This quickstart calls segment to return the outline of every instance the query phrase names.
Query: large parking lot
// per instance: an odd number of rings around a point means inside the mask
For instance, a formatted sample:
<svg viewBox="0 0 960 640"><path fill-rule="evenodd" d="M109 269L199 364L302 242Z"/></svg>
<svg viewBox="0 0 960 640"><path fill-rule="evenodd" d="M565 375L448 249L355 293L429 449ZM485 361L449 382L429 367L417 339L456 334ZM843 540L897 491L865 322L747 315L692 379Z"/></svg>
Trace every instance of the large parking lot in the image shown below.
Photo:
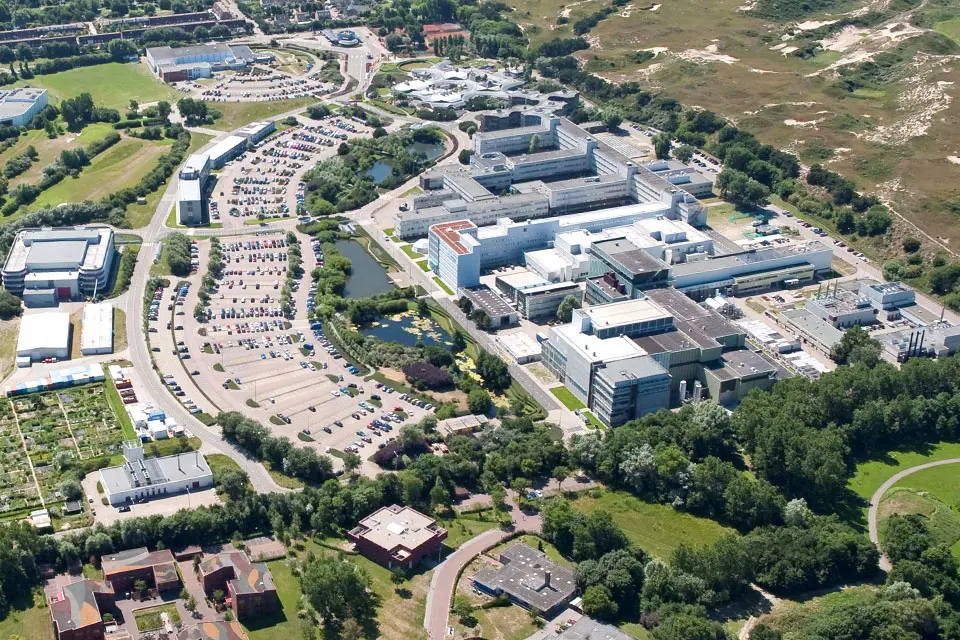
<svg viewBox="0 0 960 640"><path fill-rule="evenodd" d="M262 220L291 217L303 213L297 209L304 197L305 184L301 180L303 175L321 161L334 155L340 142L355 137L369 136L372 132L369 127L351 119L334 115L319 121L298 119L299 125L280 131L267 139L255 149L247 151L227 165L219 175L210 200L210 215L213 222L221 222L226 228L258 223Z"/></svg>
<svg viewBox="0 0 960 640"><path fill-rule="evenodd" d="M210 102L255 102L285 100L303 97L319 97L329 93L337 88L336 84L319 82L309 78L297 76L256 64L250 70L219 72L216 77L199 81L187 81L173 84L175 88Z"/></svg>
<svg viewBox="0 0 960 640"><path fill-rule="evenodd" d="M277 436L287 436L301 446L344 451L355 445L363 458L396 435L399 425L420 419L429 409L400 398L400 394L356 375L328 340L320 323L308 320L314 293L308 274L323 261L322 249L309 236L299 235L304 275L292 293L289 314L285 313L280 298L285 280L289 247L284 232L264 231L221 239L224 262L223 272L210 296L205 322L192 317L200 279L206 271L210 240L198 242L197 251L202 267L186 281L193 284L166 293L156 319L149 324L158 330L151 339L160 351L155 354L163 376L173 376L186 396L210 412L237 410L263 423ZM164 330L165 320L172 329Z"/></svg>

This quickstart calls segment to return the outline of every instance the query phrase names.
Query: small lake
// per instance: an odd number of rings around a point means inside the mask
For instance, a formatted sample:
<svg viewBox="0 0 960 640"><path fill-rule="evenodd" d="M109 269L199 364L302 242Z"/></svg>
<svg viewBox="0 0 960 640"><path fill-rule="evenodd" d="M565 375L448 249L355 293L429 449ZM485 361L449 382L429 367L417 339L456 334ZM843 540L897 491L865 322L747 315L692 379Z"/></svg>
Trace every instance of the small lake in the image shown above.
<svg viewBox="0 0 960 640"><path fill-rule="evenodd" d="M416 142L406 147L406 150L411 153L419 152L424 154L429 162L442 155L444 151L444 147L443 143L424 143ZM365 173L372 178L375 185L379 185L392 174L393 168L386 159L376 161Z"/></svg>
<svg viewBox="0 0 960 640"><path fill-rule="evenodd" d="M375 337L384 341L395 342L410 347L415 346L419 338L426 345L438 345L448 347L452 346L452 341L448 333L431 319L422 317L412 311L388 317L384 317L358 330L362 335Z"/></svg>
<svg viewBox="0 0 960 640"><path fill-rule="evenodd" d="M335 243L338 250L347 258L351 260L352 266L352 272L347 281L344 291L344 298L362 298L391 290L395 288L389 277L385 268L379 263L355 240L339 240Z"/></svg>

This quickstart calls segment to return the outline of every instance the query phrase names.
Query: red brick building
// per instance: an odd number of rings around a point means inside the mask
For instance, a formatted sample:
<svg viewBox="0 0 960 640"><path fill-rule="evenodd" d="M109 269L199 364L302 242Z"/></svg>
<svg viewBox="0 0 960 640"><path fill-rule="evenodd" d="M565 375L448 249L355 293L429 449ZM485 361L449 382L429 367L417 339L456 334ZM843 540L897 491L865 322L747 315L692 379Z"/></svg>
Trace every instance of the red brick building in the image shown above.
<svg viewBox="0 0 960 640"><path fill-rule="evenodd" d="M105 634L102 614L112 610L115 603L115 592L108 583L85 579L67 585L51 600L49 608L53 624L55 637L59 640L102 640Z"/></svg>
<svg viewBox="0 0 960 640"><path fill-rule="evenodd" d="M169 550L148 551L146 547L140 547L100 557L105 580L110 583L116 593L122 594L133 591L136 580L144 580L150 588L154 588L159 592L175 589L180 586L179 574L177 573L175 559Z"/></svg>
<svg viewBox="0 0 960 640"><path fill-rule="evenodd" d="M384 507L360 521L359 525L349 532L348 536L356 545L357 550L365 556L378 563L389 568L396 566L407 569L417 566L424 557L439 556L442 542L447 536L447 531L437 525L435 520L411 508L394 505L388 507Z"/></svg>
<svg viewBox="0 0 960 640"><path fill-rule="evenodd" d="M206 594L210 597L216 589L224 592L237 620L243 620L274 612L279 608L279 601L272 577L265 563L253 563L243 551L233 551L214 555L201 562L199 568L201 583Z"/></svg>

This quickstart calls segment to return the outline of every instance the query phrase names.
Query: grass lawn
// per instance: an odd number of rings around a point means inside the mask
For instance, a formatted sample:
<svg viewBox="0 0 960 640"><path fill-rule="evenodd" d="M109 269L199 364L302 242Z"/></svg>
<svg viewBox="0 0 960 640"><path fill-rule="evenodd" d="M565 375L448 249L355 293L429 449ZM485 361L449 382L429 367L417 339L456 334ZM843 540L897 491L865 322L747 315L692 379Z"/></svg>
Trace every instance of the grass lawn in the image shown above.
<svg viewBox="0 0 960 640"><path fill-rule="evenodd" d="M81 171L77 178L67 177L59 183L41 193L35 202L30 205L30 209L35 209L64 202L76 202L86 200L96 200L120 189L135 186L139 180L156 166L156 158L168 150L168 146L157 144L152 141L129 138L124 138L114 146L92 159L91 163Z"/></svg>
<svg viewBox="0 0 960 640"><path fill-rule="evenodd" d="M953 18L953 19L936 22L933 27L934 31L938 32L960 43L960 18Z"/></svg>
<svg viewBox="0 0 960 640"><path fill-rule="evenodd" d="M499 523L492 519L492 517L485 520L480 520L475 517L460 516L453 519L438 519L438 524L447 530L448 536L444 543L447 547L456 548L468 540L485 531L499 526Z"/></svg>
<svg viewBox="0 0 960 640"><path fill-rule="evenodd" d="M268 471L272 479L279 485L288 489L300 489L306 486L304 482L296 478L284 474L271 468L270 464L264 460L263 464Z"/></svg>
<svg viewBox="0 0 960 640"><path fill-rule="evenodd" d="M849 481L847 486L858 495L868 501L876 490L889 478L900 471L927 462L951 458L960 457L960 443L952 443L942 442L932 446L928 452L893 452L887 455L884 459L865 462L858 465L855 474ZM951 469L956 473L960 467L948 465L943 469ZM904 481L912 481L912 475Z"/></svg>
<svg viewBox="0 0 960 640"><path fill-rule="evenodd" d="M518 542L524 543L535 549L540 549L542 546L542 552L551 560L565 567L574 567L573 563L562 556L555 546L539 537L535 535L527 534L507 541L490 549L486 554L496 558L500 552Z"/></svg>
<svg viewBox="0 0 960 640"><path fill-rule="evenodd" d="M450 287L445 283L436 275L433 279L436 284L447 294L452 296L454 295L454 291L450 289Z"/></svg>
<svg viewBox="0 0 960 640"><path fill-rule="evenodd" d="M206 454L206 459L213 473L215 474L226 471L241 471L240 467L235 460L224 454Z"/></svg>
<svg viewBox="0 0 960 640"><path fill-rule="evenodd" d="M253 618L242 626L249 636L249 640L273 640L277 638L290 638L300 636L297 621L297 614L301 593L298 578L294 576L286 560L274 560L266 563L273 578L281 605L281 610L272 614Z"/></svg>
<svg viewBox="0 0 960 640"><path fill-rule="evenodd" d="M578 510L588 514L597 509L606 510L635 544L646 551L662 558L668 558L675 548L684 543L699 546L707 545L725 535L736 532L711 520L697 517L677 511L666 505L646 503L625 492L603 491L598 499L590 496L596 492L589 492L576 499L573 503Z"/></svg>
<svg viewBox="0 0 960 640"><path fill-rule="evenodd" d="M224 102L212 103L211 106L223 114L210 128L223 131L230 131L246 124L283 113L302 108L317 102L315 98L304 97L290 100L259 102Z"/></svg>
<svg viewBox="0 0 960 640"><path fill-rule="evenodd" d="M144 66L138 63L109 63L73 69L53 74L36 76L28 81L18 81L15 86L29 85L48 89L52 104L58 104L65 98L70 98L85 92L90 93L96 105L125 111L131 98L135 97L141 105L161 100L166 100L172 103L182 97L179 92L155 78Z"/></svg>
<svg viewBox="0 0 960 640"><path fill-rule="evenodd" d="M585 406L579 399L575 397L571 391L564 386L558 386L556 387L550 388L550 392L567 408L573 411L586 408Z"/></svg>
<svg viewBox="0 0 960 640"><path fill-rule="evenodd" d="M0 637L7 638L17 636L26 640L53 640L54 636L50 617L45 598L42 591L32 594L25 590L11 596L10 608L0 623Z"/></svg>
<svg viewBox="0 0 960 640"><path fill-rule="evenodd" d="M166 184L146 196L147 203L142 205L132 204L127 206L126 213L126 220L131 228L140 228L148 225L156 211L164 191L169 183L169 178ZM191 132L191 143L187 154L191 154L198 150L209 142L213 137L205 134Z"/></svg>
<svg viewBox="0 0 960 640"><path fill-rule="evenodd" d="M946 465L922 470L900 480L892 489L907 488L917 491L930 493L946 504L956 506L960 505L960 474L960 464Z"/></svg>
<svg viewBox="0 0 960 640"><path fill-rule="evenodd" d="M119 352L125 350L128 345L128 341L126 327L126 314L124 310L118 308L114 308L113 319L114 345L114 352Z"/></svg>
<svg viewBox="0 0 960 640"><path fill-rule="evenodd" d="M0 321L0 378L5 378L15 367L15 354L21 318L14 318L6 321Z"/></svg>
<svg viewBox="0 0 960 640"><path fill-rule="evenodd" d="M414 260L422 258L421 254L419 254L413 250L413 244L405 244L400 246L401 250L409 257Z"/></svg>
<svg viewBox="0 0 960 640"><path fill-rule="evenodd" d="M429 272L430 270L429 263L428 265L428 260L423 260L416 262L417 266L423 271L425 272Z"/></svg>
<svg viewBox="0 0 960 640"><path fill-rule="evenodd" d="M146 631L159 629L163 627L163 622L161 618L161 613L167 613L169 617L171 625L175 627L180 624L180 617L175 603L170 603L133 612L134 613L137 629L142 632Z"/></svg>
<svg viewBox="0 0 960 640"><path fill-rule="evenodd" d="M878 516L878 532L881 542L885 541L887 533L889 517L895 514L904 515L916 514L924 516L935 544L949 546L955 556L960 555L960 515L954 502L950 502L927 490L910 487L902 487L898 485L886 493L880 505ZM925 480L930 480L929 484L939 487L944 487L940 479L921 479L921 485L927 484ZM945 493L953 491L947 487ZM915 475L921 475L926 472L919 472Z"/></svg>
<svg viewBox="0 0 960 640"><path fill-rule="evenodd" d="M109 404L120 423L124 439L129 440L134 440L138 438L129 415L124 409L123 403L112 379L108 377L106 381L106 396Z"/></svg>

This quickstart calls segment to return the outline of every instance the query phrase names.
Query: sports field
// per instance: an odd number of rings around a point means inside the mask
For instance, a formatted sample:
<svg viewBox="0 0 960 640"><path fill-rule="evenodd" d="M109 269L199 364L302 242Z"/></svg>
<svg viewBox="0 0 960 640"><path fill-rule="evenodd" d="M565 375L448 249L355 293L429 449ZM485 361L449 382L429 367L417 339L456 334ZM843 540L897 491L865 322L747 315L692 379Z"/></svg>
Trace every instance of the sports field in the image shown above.
<svg viewBox="0 0 960 640"><path fill-rule="evenodd" d="M144 66L138 63L108 63L100 65L78 68L54 74L36 76L28 81L19 81L16 86L28 85L48 89L51 104L57 104L65 98L70 98L85 92L90 93L96 105L124 111L133 97L142 105L161 100L166 100L172 103L183 96L178 91L161 82Z"/></svg>

